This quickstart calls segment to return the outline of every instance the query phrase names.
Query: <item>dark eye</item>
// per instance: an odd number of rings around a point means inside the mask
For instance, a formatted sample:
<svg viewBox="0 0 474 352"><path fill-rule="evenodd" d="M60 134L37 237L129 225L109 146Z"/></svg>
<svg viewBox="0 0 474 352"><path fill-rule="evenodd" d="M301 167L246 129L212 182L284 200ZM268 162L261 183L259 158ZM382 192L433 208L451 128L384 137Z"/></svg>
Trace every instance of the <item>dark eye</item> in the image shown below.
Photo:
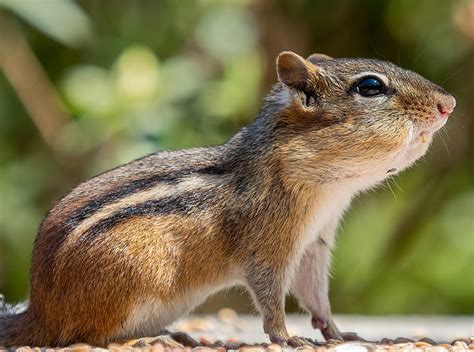
<svg viewBox="0 0 474 352"><path fill-rule="evenodd" d="M366 97L370 97L385 94L386 90L386 88L383 82L379 79L375 77L366 77L359 81L356 86L356 90L359 95Z"/></svg>

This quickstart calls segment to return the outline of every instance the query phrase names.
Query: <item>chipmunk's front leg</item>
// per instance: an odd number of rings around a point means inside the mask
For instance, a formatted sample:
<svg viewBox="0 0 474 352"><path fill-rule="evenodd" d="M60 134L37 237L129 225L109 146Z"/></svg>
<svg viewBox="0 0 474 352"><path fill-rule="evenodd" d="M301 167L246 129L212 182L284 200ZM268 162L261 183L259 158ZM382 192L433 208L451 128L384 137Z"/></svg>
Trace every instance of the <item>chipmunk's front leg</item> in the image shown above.
<svg viewBox="0 0 474 352"><path fill-rule="evenodd" d="M255 303L263 316L264 332L269 335L271 342L278 344L282 346L286 344L293 347L299 347L305 345L312 345L310 341L303 338L295 337L290 337L285 326L285 291L284 286L285 274L280 272L274 268L265 267L253 262L247 269L247 280L249 288Z"/></svg>
<svg viewBox="0 0 474 352"><path fill-rule="evenodd" d="M317 239L309 245L305 253L302 258L295 275L295 279L291 291L296 297L301 305L310 312L312 325L316 329L320 329L322 334L326 340L332 339L349 341L356 340L364 340L353 333L341 333L334 322L332 316L328 294L329 288L329 270L331 255L331 250L333 246L337 223L335 222L325 228Z"/></svg>

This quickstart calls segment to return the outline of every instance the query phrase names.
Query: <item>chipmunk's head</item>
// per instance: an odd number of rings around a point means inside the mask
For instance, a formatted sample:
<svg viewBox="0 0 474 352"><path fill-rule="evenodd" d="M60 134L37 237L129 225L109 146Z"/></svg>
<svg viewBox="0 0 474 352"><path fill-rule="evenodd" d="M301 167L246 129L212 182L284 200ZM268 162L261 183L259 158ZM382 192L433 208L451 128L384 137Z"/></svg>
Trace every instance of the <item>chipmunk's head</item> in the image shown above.
<svg viewBox="0 0 474 352"><path fill-rule="evenodd" d="M277 58L277 72L280 83L272 96L283 106L275 125L278 137L282 139L286 157L294 166L310 173L301 172L300 177L309 177L312 169L317 168L338 179L372 178L374 183L409 166L426 152L434 133L444 125L456 104L455 98L433 83L413 72L402 69L388 62L369 59L335 59L316 53L305 59L292 52L283 52Z"/></svg>

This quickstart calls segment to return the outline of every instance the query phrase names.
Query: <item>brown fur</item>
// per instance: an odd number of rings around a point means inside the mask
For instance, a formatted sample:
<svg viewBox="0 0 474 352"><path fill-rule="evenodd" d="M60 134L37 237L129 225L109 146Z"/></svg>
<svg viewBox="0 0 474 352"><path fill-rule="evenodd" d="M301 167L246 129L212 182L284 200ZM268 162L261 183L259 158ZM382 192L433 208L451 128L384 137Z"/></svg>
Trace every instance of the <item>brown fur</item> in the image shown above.
<svg viewBox="0 0 474 352"><path fill-rule="evenodd" d="M54 205L43 222L36 239L32 259L30 304L26 312L0 318L0 346L25 345L62 346L77 342L104 344L120 337L135 337L158 332L175 318L191 309L209 294L223 287L240 284L248 288L263 316L265 331L273 342L283 343L289 339L284 322L284 296L290 289L311 314L315 327L321 328L326 338L342 338L332 321L327 293L329 258L338 221L355 193L381 182L389 171L399 172L424 154L439 121L437 104L454 108L454 100L439 87L412 72L403 70L387 62L363 59L334 59L316 53L307 60L286 51L279 56L277 67L280 82L273 89L256 121L236 134L229 142L222 146L152 154L97 176L81 184ZM390 94L374 98L361 97L354 89L359 74L369 71L387 80Z"/></svg>

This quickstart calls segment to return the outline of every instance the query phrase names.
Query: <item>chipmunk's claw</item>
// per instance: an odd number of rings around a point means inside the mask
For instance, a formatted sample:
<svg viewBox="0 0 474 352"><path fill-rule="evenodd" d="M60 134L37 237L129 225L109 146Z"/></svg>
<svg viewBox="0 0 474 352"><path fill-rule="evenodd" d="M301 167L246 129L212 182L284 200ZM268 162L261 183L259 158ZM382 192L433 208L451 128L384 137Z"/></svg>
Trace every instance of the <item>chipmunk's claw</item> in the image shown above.
<svg viewBox="0 0 474 352"><path fill-rule="evenodd" d="M353 332L340 332L335 324L332 319L325 321L321 319L313 317L312 320L312 324L315 329L319 329L326 340L352 341L362 341L364 342L367 341Z"/></svg>
<svg viewBox="0 0 474 352"><path fill-rule="evenodd" d="M288 339L280 335L275 334L271 334L269 337L270 341L273 343L283 347L285 344L287 340Z"/></svg>
<svg viewBox="0 0 474 352"><path fill-rule="evenodd" d="M283 347L288 346L294 348L296 348L306 346L311 346L313 347L318 345L318 343L314 340L307 338L296 336L286 338L279 335L272 335L271 334L270 339L272 343L277 344Z"/></svg>
<svg viewBox="0 0 474 352"><path fill-rule="evenodd" d="M306 346L310 346L313 347L318 345L316 341L309 338L300 337L296 336L292 336L294 337L291 337L286 341L288 345L289 346L295 348Z"/></svg>

